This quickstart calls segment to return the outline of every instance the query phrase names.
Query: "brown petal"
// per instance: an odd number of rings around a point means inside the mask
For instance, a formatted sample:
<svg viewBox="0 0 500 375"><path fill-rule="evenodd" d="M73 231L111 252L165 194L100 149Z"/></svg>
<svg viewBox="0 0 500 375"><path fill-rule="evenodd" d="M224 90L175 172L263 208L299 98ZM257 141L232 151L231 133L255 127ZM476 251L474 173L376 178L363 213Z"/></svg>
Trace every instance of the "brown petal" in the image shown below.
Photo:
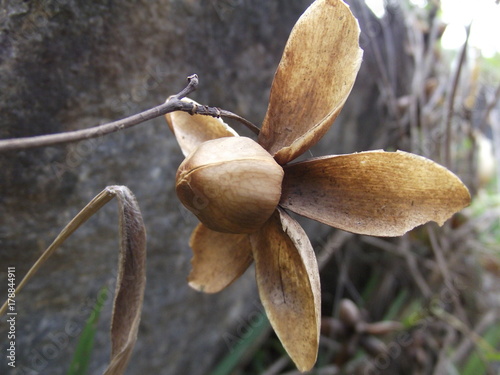
<svg viewBox="0 0 500 375"><path fill-rule="evenodd" d="M166 113L165 117L170 128L174 134L182 151L185 156L189 155L198 145L208 140L231 136L237 136L238 134L219 118L215 118L210 116L200 115L194 115L181 111ZM182 98L183 101L198 103L188 98Z"/></svg>
<svg viewBox="0 0 500 375"><path fill-rule="evenodd" d="M426 158L401 151L395 152L372 151L359 153L312 159L286 166L282 192L281 205L297 213L340 229L356 233L378 236L398 236L417 226L434 220L441 225L453 214L470 204L470 196L468 190L458 177L445 168Z"/></svg>
<svg viewBox="0 0 500 375"><path fill-rule="evenodd" d="M318 269L314 252L307 236L298 223L283 211L278 209L260 231L250 235L256 267L256 275L260 297L272 326L286 350L300 371L305 371L312 368L316 360L318 348L320 321L320 286Z"/></svg>
<svg viewBox="0 0 500 375"><path fill-rule="evenodd" d="M318 141L326 132L339 113L352 88L361 63L362 53L358 43L360 30L358 23L345 3L339 0L317 0L307 9L297 22L290 35L272 85L269 105L258 140L276 159L282 165L298 156Z"/></svg>
<svg viewBox="0 0 500 375"><path fill-rule="evenodd" d="M248 235L244 234L231 234L212 231L202 224L199 224L194 230L190 240L190 246L192 247L194 254L192 261L192 270L188 279L190 286L197 290L209 293L214 293L223 289L244 273L252 261L251 245Z"/></svg>

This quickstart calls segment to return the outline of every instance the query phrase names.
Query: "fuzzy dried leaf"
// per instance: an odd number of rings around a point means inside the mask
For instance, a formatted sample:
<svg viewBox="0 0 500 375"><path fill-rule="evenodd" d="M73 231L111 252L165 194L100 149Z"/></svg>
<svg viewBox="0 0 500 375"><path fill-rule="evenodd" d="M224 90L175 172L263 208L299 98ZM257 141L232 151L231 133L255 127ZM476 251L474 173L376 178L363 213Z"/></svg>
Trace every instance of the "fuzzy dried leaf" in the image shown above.
<svg viewBox="0 0 500 375"><path fill-rule="evenodd" d="M136 341L141 314L146 280L146 235L143 220L136 199L130 190L123 186L113 186L106 188L116 194L119 203L120 229L120 247L119 264L112 317L111 332L111 361L104 375L121 375L125 370Z"/></svg>
<svg viewBox="0 0 500 375"><path fill-rule="evenodd" d="M359 47L359 25L346 4L339 0L317 0L307 9L297 22L290 35L272 85L269 105L258 140L276 159L282 165L298 156L317 142L327 131L341 110L351 90L361 63L362 51Z"/></svg>
<svg viewBox="0 0 500 375"><path fill-rule="evenodd" d="M233 234L218 232L211 230L201 223L194 230L190 240L190 245L193 250L194 254L192 261L192 270L188 278L189 285L196 290L208 293L214 293L223 289L234 281L245 272L253 260L250 241L248 235L244 234Z"/></svg>
<svg viewBox="0 0 500 375"><path fill-rule="evenodd" d="M239 135L235 131L226 124L222 119L204 115L194 115L181 111L166 113L165 117L168 124L175 136L182 151L185 156L189 155L197 146L206 141L223 137L235 136ZM182 101L190 102L199 105L197 102L188 98L183 98Z"/></svg>
<svg viewBox="0 0 500 375"><path fill-rule="evenodd" d="M256 276L260 297L271 324L284 347L300 371L305 371L312 368L316 360L319 340L320 318L320 286L318 268L314 252L307 236L298 223L282 210L278 209L260 231L250 236L256 267Z"/></svg>
<svg viewBox="0 0 500 375"><path fill-rule="evenodd" d="M441 225L453 214L470 204L470 194L460 179L447 169L426 158L405 152L370 151L360 153L312 159L306 161L285 166L281 205L301 215L350 232L378 236L398 236L417 226L433 220Z"/></svg>

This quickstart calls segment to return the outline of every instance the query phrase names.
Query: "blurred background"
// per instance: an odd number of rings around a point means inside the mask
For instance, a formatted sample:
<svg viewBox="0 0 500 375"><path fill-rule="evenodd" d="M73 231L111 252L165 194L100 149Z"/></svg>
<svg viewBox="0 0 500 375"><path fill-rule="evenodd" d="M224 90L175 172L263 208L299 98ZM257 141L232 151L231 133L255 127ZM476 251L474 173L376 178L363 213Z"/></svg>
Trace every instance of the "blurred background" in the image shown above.
<svg viewBox="0 0 500 375"><path fill-rule="evenodd" d="M411 151L448 167L464 181L473 196L472 204L440 228L432 222L396 239L352 235L308 220L301 220L314 246L322 272L322 334L316 374L497 374L500 370L500 105L500 58L494 30L498 25L481 16L499 14L495 0L478 2L468 10L446 1L350 1L351 9L360 22L364 59L355 87L336 123L311 153L315 156L379 149ZM26 2L5 0L0 15L0 138L20 137L79 129L122 118L159 104L184 87L187 75L198 73L201 85L191 97L203 104L225 108L259 124L264 117L272 78L291 28L311 1L212 0L102 1L53 0ZM162 118L95 140L68 145L0 154L0 296L7 296L6 267L15 266L18 281L62 228L89 201L107 185L126 184L137 196L148 232L148 281L137 345L126 374L293 374L297 373L269 326L256 292L253 269L221 293L206 296L190 289L186 282L192 256L187 242L197 220L180 205L173 189L176 169L184 157ZM73 235L17 297L17 367L13 370L0 360L0 374L70 374L71 362L88 363L88 374L103 372L109 357L109 324L118 250L116 207L108 205ZM80 354L87 318L99 308L99 321L90 327L94 335L91 354ZM1 353L7 350L7 324L0 324ZM231 123L241 134L248 134L240 125ZM491 34L480 34L485 27Z"/></svg>

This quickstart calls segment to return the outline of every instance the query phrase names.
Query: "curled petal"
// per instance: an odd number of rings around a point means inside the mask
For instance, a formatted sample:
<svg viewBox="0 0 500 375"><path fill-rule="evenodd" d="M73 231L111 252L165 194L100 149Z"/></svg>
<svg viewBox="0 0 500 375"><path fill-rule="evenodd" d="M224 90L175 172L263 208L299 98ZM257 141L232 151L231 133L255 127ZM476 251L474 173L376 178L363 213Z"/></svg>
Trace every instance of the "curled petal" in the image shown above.
<svg viewBox="0 0 500 375"><path fill-rule="evenodd" d="M271 153L281 165L295 158L312 146L324 135L341 110L351 90L361 63L362 51L359 47L359 25L346 4L339 0L317 0L307 9L297 22L290 35L272 85L269 106L258 139L260 144Z"/></svg>
<svg viewBox="0 0 500 375"><path fill-rule="evenodd" d="M208 293L215 293L223 289L243 274L252 262L252 254L250 241L248 235L244 234L231 234L212 231L202 224L199 224L194 230L190 240L190 246L192 247L194 254L192 261L192 270L188 278L189 285L196 290Z"/></svg>
<svg viewBox="0 0 500 375"><path fill-rule="evenodd" d="M283 211L278 209L260 231L250 235L256 267L256 276L260 297L272 326L284 347L300 371L305 371L312 368L316 360L318 348L320 321L320 286L318 268L313 249L307 236L298 223Z"/></svg>
<svg viewBox="0 0 500 375"><path fill-rule="evenodd" d="M234 136L239 135L221 119L203 115L194 115L181 111L166 113L165 117L168 124L175 136L182 151L185 156L189 155L197 146L206 141L223 137ZM184 98L181 100L198 104L197 102L188 98Z"/></svg>
<svg viewBox="0 0 500 375"><path fill-rule="evenodd" d="M417 226L433 220L441 225L453 214L470 204L470 194L459 178L445 168L426 158L401 151L395 152L372 151L359 153L312 159L284 167L285 173L282 190L281 205L299 214L350 232L378 236L398 236Z"/></svg>

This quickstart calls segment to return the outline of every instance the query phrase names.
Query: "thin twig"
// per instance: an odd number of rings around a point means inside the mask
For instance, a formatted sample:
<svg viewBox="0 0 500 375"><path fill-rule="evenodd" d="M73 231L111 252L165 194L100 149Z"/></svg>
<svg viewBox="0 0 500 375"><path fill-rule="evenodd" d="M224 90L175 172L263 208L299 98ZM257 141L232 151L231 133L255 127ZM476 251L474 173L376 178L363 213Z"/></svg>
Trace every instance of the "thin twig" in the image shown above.
<svg viewBox="0 0 500 375"><path fill-rule="evenodd" d="M198 76L195 74L188 77L188 85L177 94L172 96L164 103L145 111L120 120L85 129L74 131L30 137L0 140L0 151L19 150L40 147L50 146L96 138L122 130L174 111L183 111L192 114L208 115L214 117L225 117L232 118L242 123L255 133L259 134L259 128L247 120L231 112L214 107L204 106L181 100L185 96L196 90L198 83Z"/></svg>
<svg viewBox="0 0 500 375"><path fill-rule="evenodd" d="M383 239L375 237L366 236L362 236L362 241L371 245L379 248L388 252L402 257L406 260L407 266L415 282L419 288L422 294L426 298L430 298L432 292L420 271L418 267L418 263L415 255L411 251L410 246L410 242L406 234L399 239L399 244L397 245L391 243Z"/></svg>
<svg viewBox="0 0 500 375"><path fill-rule="evenodd" d="M458 314L460 319L465 322L467 318L467 316L460 302L459 293L452 283L452 277L451 273L449 269L448 263L444 256L442 247L439 243L435 232L431 226L427 225L426 227L430 242L431 246L430 246L435 256L437 263L439 269L442 275L446 289L447 288L451 297L456 310L455 313Z"/></svg>
<svg viewBox="0 0 500 375"><path fill-rule="evenodd" d="M276 361L261 374L262 375L276 375L280 373L290 362L290 358L285 355L281 357Z"/></svg>
<svg viewBox="0 0 500 375"><path fill-rule="evenodd" d="M473 349L473 345L477 344L477 338L482 336L485 331L493 325L498 318L498 313L494 310L490 310L481 318L472 331L473 335L464 335L460 343L456 346L456 350L451 358L452 363L456 363L455 364L463 362L464 358L467 358L469 353Z"/></svg>
<svg viewBox="0 0 500 375"><path fill-rule="evenodd" d="M320 272L324 268L333 256L340 256L339 252L342 247L354 234L343 231L334 231L328 238L325 244L321 246L322 248L318 255L317 261ZM344 288L348 281L347 272L349 268L347 262L343 261L338 263L343 265L339 276L335 294L335 301L334 306L338 307L341 295L341 289ZM336 316L338 311L333 311L332 316ZM346 259L349 261L350 257Z"/></svg>
<svg viewBox="0 0 500 375"><path fill-rule="evenodd" d="M350 264L352 257L351 252L347 251L343 256L339 251L335 253L336 257L340 258L338 264L342 265L337 280L334 292L334 305L331 316L335 317L339 316L340 307L340 303L341 299L344 294L344 291L349 278L348 271L350 268Z"/></svg>
<svg viewBox="0 0 500 375"><path fill-rule="evenodd" d="M484 356L483 352L489 352L493 353L496 351L495 347L482 337L480 335L477 330L472 330L468 325L463 322L454 315L450 313L443 309L433 309L432 313L438 318L461 333L470 340L472 340L477 347L482 350L478 351L479 356ZM495 316L495 312L489 312L485 318L487 322ZM484 329L487 329L489 327L485 327L483 322ZM458 359L455 356L454 359ZM493 325L494 319L492 323Z"/></svg>
<svg viewBox="0 0 500 375"><path fill-rule="evenodd" d="M411 251L410 246L410 242L407 235L405 235L400 238L399 243L399 248L406 260L408 268L415 282L419 288L422 294L426 298L430 298L432 294L432 290L431 289L425 280L418 267L417 260L415 256Z"/></svg>
<svg viewBox="0 0 500 375"><path fill-rule="evenodd" d="M188 85L177 94L175 95L171 98L169 99L175 99L180 100L191 93L192 92L196 90L199 83L199 80L197 74L193 74L187 77Z"/></svg>
<svg viewBox="0 0 500 375"><path fill-rule="evenodd" d="M379 72L380 76L377 80L377 83L385 99L387 99L387 108L396 123L398 129L403 129L400 125L400 115L397 103L395 88L391 83L389 76L389 68L388 68L381 50L380 45L372 33L366 33L370 43ZM370 25L373 21L370 18L369 9L365 6L361 6L361 15L366 25ZM384 40L388 33L383 31L386 24L384 20L379 20L379 24L382 29Z"/></svg>
<svg viewBox="0 0 500 375"><path fill-rule="evenodd" d="M456 68L451 86L451 91L448 98L448 103L446 108L445 119L445 146L444 163L447 168L452 168L451 163L451 151L452 123L455 100L463 65L465 61L471 29L471 24L466 29L466 38L459 55L458 64Z"/></svg>
<svg viewBox="0 0 500 375"><path fill-rule="evenodd" d="M335 231L331 234L323 245L321 250L317 257L317 261L319 269L322 270L327 264L333 255L340 250L340 249L354 234L352 233L339 230L340 231Z"/></svg>
<svg viewBox="0 0 500 375"><path fill-rule="evenodd" d="M488 122L488 118L490 114L493 109L498 104L500 97L500 83L496 88L493 96L487 105L482 117L481 121L479 122L479 126L481 130L485 131L486 123Z"/></svg>
<svg viewBox="0 0 500 375"><path fill-rule="evenodd" d="M433 372L433 375L440 375L446 373L446 369L449 368L450 362L449 352L452 344L456 337L456 332L453 327L448 325L446 328L446 332L438 354L438 359Z"/></svg>
<svg viewBox="0 0 500 375"><path fill-rule="evenodd" d="M221 118L222 117L231 118L236 120L240 122L257 135L259 134L260 130L258 127L249 121L238 115L226 110L220 109L219 109Z"/></svg>

